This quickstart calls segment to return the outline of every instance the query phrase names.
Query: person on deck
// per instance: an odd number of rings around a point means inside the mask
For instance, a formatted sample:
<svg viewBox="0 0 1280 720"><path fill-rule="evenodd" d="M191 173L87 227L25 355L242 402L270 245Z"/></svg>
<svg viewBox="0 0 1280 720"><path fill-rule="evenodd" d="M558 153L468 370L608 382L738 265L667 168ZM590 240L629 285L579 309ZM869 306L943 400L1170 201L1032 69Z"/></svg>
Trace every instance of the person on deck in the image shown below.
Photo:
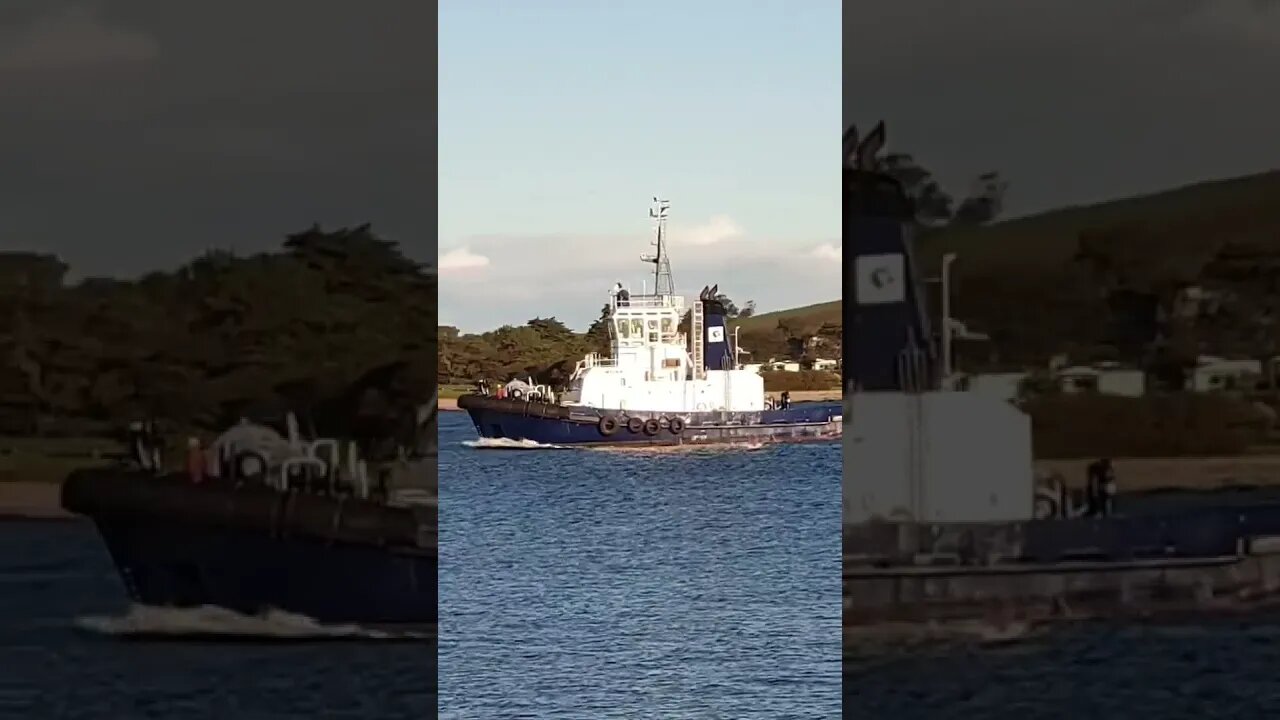
<svg viewBox="0 0 1280 720"><path fill-rule="evenodd" d="M1102 458L1089 465L1087 469L1087 484L1086 493L1088 508L1088 514L1093 517L1106 517L1112 513L1116 491L1115 475L1111 460L1107 458Z"/></svg>

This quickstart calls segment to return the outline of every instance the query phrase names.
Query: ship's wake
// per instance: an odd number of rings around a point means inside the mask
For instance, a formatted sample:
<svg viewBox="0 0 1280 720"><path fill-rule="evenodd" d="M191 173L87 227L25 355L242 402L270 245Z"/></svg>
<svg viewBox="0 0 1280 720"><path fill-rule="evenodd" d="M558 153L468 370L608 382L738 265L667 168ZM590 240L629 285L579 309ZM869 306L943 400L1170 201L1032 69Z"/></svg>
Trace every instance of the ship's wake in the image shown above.
<svg viewBox="0 0 1280 720"><path fill-rule="evenodd" d="M940 649L960 645L992 647L996 646L1019 645L1039 637L1047 631L1047 627L1036 623L1023 621L999 623L980 621L950 621L923 623L890 623L879 626L848 628L844 630L845 653L868 658L897 654L905 651L912 652L931 647Z"/></svg>
<svg viewBox="0 0 1280 720"><path fill-rule="evenodd" d="M535 441L524 439L518 440L506 438L479 438L481 439L462 441L463 445L476 449L536 450L555 449L574 449L569 446L539 443Z"/></svg>
<svg viewBox="0 0 1280 720"><path fill-rule="evenodd" d="M391 631L365 628L357 625L332 625L322 624L305 616L273 610L257 616L251 616L214 606L179 608L132 605L126 614L115 616L88 616L75 619L75 624L82 631L137 640L260 642L344 640L431 640L436 638L435 632L419 631Z"/></svg>
<svg viewBox="0 0 1280 720"><path fill-rule="evenodd" d="M739 442L705 443L689 443L677 445L637 445L592 446L588 449L599 452L626 454L683 454L710 455L760 450L777 445L779 443L759 441L741 441Z"/></svg>

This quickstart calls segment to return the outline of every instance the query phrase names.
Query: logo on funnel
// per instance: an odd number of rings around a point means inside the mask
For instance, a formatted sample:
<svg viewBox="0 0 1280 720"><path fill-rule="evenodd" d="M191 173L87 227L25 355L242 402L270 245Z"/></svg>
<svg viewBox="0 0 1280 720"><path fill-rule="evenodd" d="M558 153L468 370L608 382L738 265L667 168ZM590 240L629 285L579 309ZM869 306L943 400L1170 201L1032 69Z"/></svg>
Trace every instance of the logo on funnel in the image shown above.
<svg viewBox="0 0 1280 720"><path fill-rule="evenodd" d="M901 302L906 299L906 290L903 283L904 269L904 256L900 254L859 255L855 260L855 287L857 302L862 305Z"/></svg>

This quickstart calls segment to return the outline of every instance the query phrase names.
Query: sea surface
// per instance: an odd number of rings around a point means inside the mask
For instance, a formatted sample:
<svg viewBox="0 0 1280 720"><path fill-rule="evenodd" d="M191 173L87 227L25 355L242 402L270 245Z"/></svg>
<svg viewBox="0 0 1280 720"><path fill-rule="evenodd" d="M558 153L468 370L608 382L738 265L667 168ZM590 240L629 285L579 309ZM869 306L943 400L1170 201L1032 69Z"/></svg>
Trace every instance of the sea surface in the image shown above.
<svg viewBox="0 0 1280 720"><path fill-rule="evenodd" d="M844 672L845 717L861 720L932 720L936 718L978 718L998 720L1200 720L1261 720L1280 717L1280 615L1266 614L1247 617L1218 618L1191 623L1125 624L1092 621L990 642L975 636L923 647L880 638L865 639Z"/></svg>
<svg viewBox="0 0 1280 720"><path fill-rule="evenodd" d="M443 413L440 440L440 717L449 719L538 718L593 720L715 718L737 719L840 718L841 708L840 567L840 445L835 443L690 450L508 449L475 448L476 435L463 413Z"/></svg>
<svg viewBox="0 0 1280 720"><path fill-rule="evenodd" d="M0 720L44 718L110 720L140 718L174 718L182 720L269 720L289 718L432 718L436 707L436 648L430 641L371 638L353 628L323 628L300 618L281 616L250 624L207 609L164 613L130 608L114 569L91 524L78 521L0 522ZM137 639L140 634L161 634L163 641Z"/></svg>
<svg viewBox="0 0 1280 720"><path fill-rule="evenodd" d="M249 625L208 610L169 614L130 608L93 527L81 522L0 522L0 718L153 718L262 720L280 718L431 718L477 718L837 718L896 720L967 718L1172 720L1208 717L1247 720L1280 717L1280 613L1139 626L1095 622L1013 632L977 627L965 636L927 644L882 637L863 638L841 673L838 445L794 445L739 451L479 450L463 414L444 414L441 441L441 633L438 662L435 644L375 637L353 628L323 628L287 615ZM138 633L168 634L168 641L139 640Z"/></svg>

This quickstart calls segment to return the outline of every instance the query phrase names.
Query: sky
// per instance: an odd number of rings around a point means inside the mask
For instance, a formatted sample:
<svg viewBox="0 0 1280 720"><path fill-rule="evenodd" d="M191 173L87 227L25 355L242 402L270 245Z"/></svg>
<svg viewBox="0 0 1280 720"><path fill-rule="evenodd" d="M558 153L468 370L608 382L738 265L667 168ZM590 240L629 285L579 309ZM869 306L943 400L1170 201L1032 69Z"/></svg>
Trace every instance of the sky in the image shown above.
<svg viewBox="0 0 1280 720"><path fill-rule="evenodd" d="M980 171L999 170L1009 182L1008 212L1015 215L1280 167L1280 101L1273 70L1280 66L1280 3L1275 0L942 0L753 2L443 0L437 17L423 0L290 0L175 3L170 0L6 0L0 5L0 249L58 253L78 275L124 275L175 267L208 248L263 252L314 222L332 226L367 223L419 261L441 261L441 321L477 331L549 314L584 328L618 279L638 288L648 268L637 260L652 234L646 210L654 193L671 200L671 251L677 288L688 295L713 282L740 303L754 299L762 311L833 299L840 295L836 135L846 121L888 120L890 150L910 152L959 194ZM432 188L438 180L439 215L432 231ZM436 20L440 23L439 56L431 54Z"/></svg>
<svg viewBox="0 0 1280 720"><path fill-rule="evenodd" d="M400 243L408 255L422 262L434 262L431 196L435 163L435 102L432 47L435 18L431 4L415 0L382 0L359 4L343 0L221 0L204 4L166 0L3 0L0 11L0 250L55 252L71 265L74 275L134 276L155 269L172 269L211 247L246 253L278 249L285 236L318 222L327 227L371 223L375 233Z"/></svg>
<svg viewBox="0 0 1280 720"><path fill-rule="evenodd" d="M670 200L669 249L677 292L695 296L704 285L714 284L740 304L753 299L762 311L837 299L840 294L838 160L834 143L840 131L840 2L836 0L741 2L727 0L571 1L441 0L439 18L439 214L440 322L474 332L552 315L581 330L597 316L611 286L619 280L638 292L652 267L638 260L647 251L654 231L647 211L654 195Z"/></svg>
<svg viewBox="0 0 1280 720"><path fill-rule="evenodd" d="M1274 90L1280 61L1280 0L897 0L850 3L845 16L843 119L867 130L878 120L886 120L890 150L908 152L942 179L944 186L963 195L972 177L986 170L998 170L1009 183L1007 214L1019 215L1067 205L1089 203L1280 167L1280 94Z"/></svg>

